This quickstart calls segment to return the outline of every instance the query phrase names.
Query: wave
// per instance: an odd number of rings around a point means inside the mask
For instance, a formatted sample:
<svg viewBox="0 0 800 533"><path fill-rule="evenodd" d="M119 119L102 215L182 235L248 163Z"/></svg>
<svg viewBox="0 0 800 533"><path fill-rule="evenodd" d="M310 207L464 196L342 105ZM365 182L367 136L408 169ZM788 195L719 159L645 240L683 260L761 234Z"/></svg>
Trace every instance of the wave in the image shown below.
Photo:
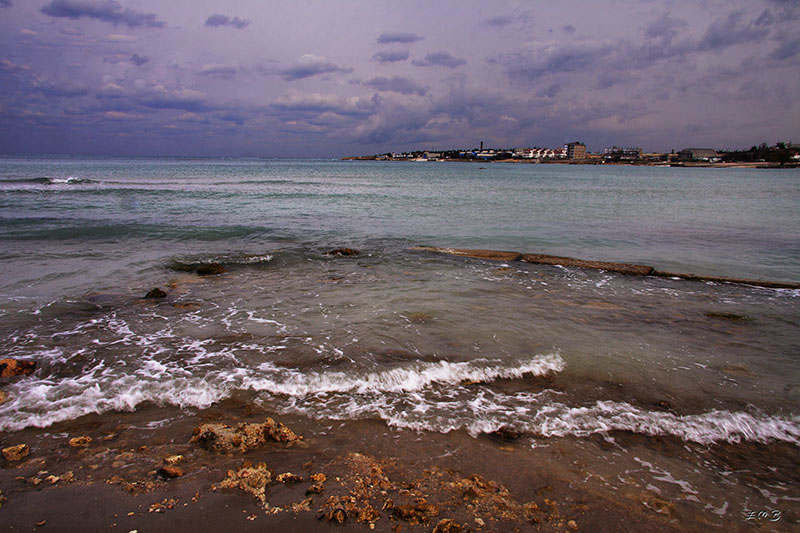
<svg viewBox="0 0 800 533"><path fill-rule="evenodd" d="M4 179L0 180L0 184L17 183L27 183L49 185L74 185L95 183L95 181L90 179L71 176L63 178L59 177L42 177L34 178L12 179Z"/></svg>
<svg viewBox="0 0 800 533"><path fill-rule="evenodd" d="M33 426L40 427L94 413L134 410L146 402L202 410L241 391L251 391L266 408L321 419L347 420L373 418L384 420L390 426L418 431L446 432L464 430L474 437L506 427L538 438L585 437L619 431L649 436L669 436L700 444L780 441L800 445L800 417L768 415L764 413L718 410L689 415L647 410L625 402L601 401L579 407L563 402L564 393L547 389L536 392L502 393L486 385L493 381L562 372L566 364L558 353L543 354L511 362L485 359L466 362L416 362L385 370L365 371L302 371L265 362L256 367L240 366L233 351L207 352L204 346L195 345L196 358L166 363L152 359L140 362L135 370L121 374L118 364L106 366L102 361L83 371L79 377L56 380L49 378L11 384L9 402L0 407L0 431L14 431ZM201 375L196 370L206 367L213 358L216 368ZM62 356L53 352L54 361Z"/></svg>

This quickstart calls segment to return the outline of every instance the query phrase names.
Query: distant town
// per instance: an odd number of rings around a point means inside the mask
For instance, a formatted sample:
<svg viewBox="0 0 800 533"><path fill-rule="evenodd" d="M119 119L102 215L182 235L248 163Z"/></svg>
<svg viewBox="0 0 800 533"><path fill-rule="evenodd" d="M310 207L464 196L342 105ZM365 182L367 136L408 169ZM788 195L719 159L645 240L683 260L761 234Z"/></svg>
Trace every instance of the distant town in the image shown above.
<svg viewBox="0 0 800 533"><path fill-rule="evenodd" d="M640 147L623 147L613 146L596 153L589 153L584 142L571 142L556 148L529 147L507 148L485 148L482 141L479 147L466 150L428 150L347 157L342 160L367 160L433 162L442 161L534 163L587 164L616 164L668 166L738 166L760 168L794 168L800 166L800 145L782 142L771 145L763 143L744 150L718 150L710 148L685 148L677 152L661 153L645 153Z"/></svg>

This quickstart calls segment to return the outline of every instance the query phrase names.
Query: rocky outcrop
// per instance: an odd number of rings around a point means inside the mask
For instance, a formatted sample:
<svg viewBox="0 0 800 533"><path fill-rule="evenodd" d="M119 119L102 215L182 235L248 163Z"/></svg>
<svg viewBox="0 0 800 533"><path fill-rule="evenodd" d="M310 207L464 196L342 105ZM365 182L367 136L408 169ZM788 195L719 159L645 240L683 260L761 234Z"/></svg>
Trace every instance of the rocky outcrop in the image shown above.
<svg viewBox="0 0 800 533"><path fill-rule="evenodd" d="M156 287L147 292L144 299L162 299L167 297L167 293L160 288Z"/></svg>
<svg viewBox="0 0 800 533"><path fill-rule="evenodd" d="M524 254L520 260L530 263L554 265L602 270L629 275L644 276L651 275L654 271L653 266L624 263L597 261L590 261L566 257L554 256L539 254Z"/></svg>
<svg viewBox="0 0 800 533"><path fill-rule="evenodd" d="M567 257L541 254L521 254L516 252L419 246L410 250L433 252L488 260L505 261L520 261L537 264L542 264L601 270L635 276L654 276L666 278L676 278L693 281L699 281L742 284L771 288L800 289L800 282L787 282L701 275L660 271L649 265L585 260Z"/></svg>
<svg viewBox="0 0 800 533"><path fill-rule="evenodd" d="M283 424L275 421L271 418L267 418L263 424L252 423L248 424L243 423L233 428L221 423L215 423L203 424L194 429L191 442L198 443L210 450L219 453L228 453L236 450L244 452L259 446L270 440L287 444L292 444L303 439Z"/></svg>
<svg viewBox="0 0 800 533"><path fill-rule="evenodd" d="M518 252L475 249L462 249L448 248L426 247L415 247L411 250L427 251L474 258L497 261L517 261L522 258L522 254Z"/></svg>
<svg viewBox="0 0 800 533"><path fill-rule="evenodd" d="M33 361L19 360L11 358L7 358L0 360L0 377L11 377L30 374L35 370L36 362Z"/></svg>

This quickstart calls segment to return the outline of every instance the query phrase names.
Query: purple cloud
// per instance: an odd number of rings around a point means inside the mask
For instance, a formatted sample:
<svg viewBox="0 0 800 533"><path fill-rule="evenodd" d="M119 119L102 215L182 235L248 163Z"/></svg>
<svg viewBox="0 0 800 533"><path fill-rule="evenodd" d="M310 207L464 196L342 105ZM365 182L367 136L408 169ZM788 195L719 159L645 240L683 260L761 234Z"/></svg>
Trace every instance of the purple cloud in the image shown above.
<svg viewBox="0 0 800 533"><path fill-rule="evenodd" d="M421 36L415 33L393 32L387 32L380 35L376 41L380 44L391 44L393 43L408 44L422 40L424 37Z"/></svg>
<svg viewBox="0 0 800 533"><path fill-rule="evenodd" d="M137 66L141 66L150 61L150 57L140 55L135 53L130 57L129 61Z"/></svg>
<svg viewBox="0 0 800 533"><path fill-rule="evenodd" d="M248 26L250 23L250 19L241 19L237 17L231 18L222 14L213 14L207 18L205 22L205 26L212 27L226 26L233 27L237 29L242 29Z"/></svg>
<svg viewBox="0 0 800 533"><path fill-rule="evenodd" d="M214 78L231 79L236 76L237 71L236 67L230 65L208 64L200 68L197 72L197 74Z"/></svg>
<svg viewBox="0 0 800 533"><path fill-rule="evenodd" d="M352 69L337 66L323 57L310 54L305 54L292 66L279 72L282 78L287 81L293 81L318 75L337 72L347 73L352 71Z"/></svg>
<svg viewBox="0 0 800 533"><path fill-rule="evenodd" d="M379 51L373 56L373 60L377 61L381 63L389 63L407 60L410 54L408 50L389 50L385 51Z"/></svg>
<svg viewBox="0 0 800 533"><path fill-rule="evenodd" d="M401 76L396 76L389 78L382 76L377 76L363 83L365 85L373 88L379 91L397 92L403 94L417 94L421 96L426 94L428 89L415 81Z"/></svg>
<svg viewBox="0 0 800 533"><path fill-rule="evenodd" d="M412 61L413 65L426 67L433 66L440 66L452 69L460 66L466 64L466 60L452 56L449 52L442 51L427 54L423 60L416 60Z"/></svg>
<svg viewBox="0 0 800 533"><path fill-rule="evenodd" d="M115 25L122 23L132 27L140 26L157 27L162 27L166 25L163 21L158 20L156 14L139 12L131 9L123 9L118 2L111 0L52 0L39 10L48 16L76 19L83 17L91 18L111 23Z"/></svg>
<svg viewBox="0 0 800 533"><path fill-rule="evenodd" d="M514 21L514 17L507 15L503 15L501 16L497 16L490 19L486 21L486 24L491 26L502 27L506 26L510 24Z"/></svg>

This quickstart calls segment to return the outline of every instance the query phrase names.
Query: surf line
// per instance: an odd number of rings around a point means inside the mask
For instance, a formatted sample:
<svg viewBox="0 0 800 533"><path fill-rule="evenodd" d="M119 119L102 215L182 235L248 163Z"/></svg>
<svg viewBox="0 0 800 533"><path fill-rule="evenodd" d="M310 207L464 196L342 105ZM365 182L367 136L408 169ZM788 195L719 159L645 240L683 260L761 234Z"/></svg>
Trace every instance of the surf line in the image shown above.
<svg viewBox="0 0 800 533"><path fill-rule="evenodd" d="M691 274L660 271L649 265L587 260L566 257L541 254L525 254L517 252L476 249L463 249L423 246L417 246L409 249L416 251L432 252L488 260L508 262L520 261L530 263L600 270L635 276L652 276L668 278L677 278L694 281L706 281L750 285L769 288L794 289L800 289L800 282L786 282Z"/></svg>

